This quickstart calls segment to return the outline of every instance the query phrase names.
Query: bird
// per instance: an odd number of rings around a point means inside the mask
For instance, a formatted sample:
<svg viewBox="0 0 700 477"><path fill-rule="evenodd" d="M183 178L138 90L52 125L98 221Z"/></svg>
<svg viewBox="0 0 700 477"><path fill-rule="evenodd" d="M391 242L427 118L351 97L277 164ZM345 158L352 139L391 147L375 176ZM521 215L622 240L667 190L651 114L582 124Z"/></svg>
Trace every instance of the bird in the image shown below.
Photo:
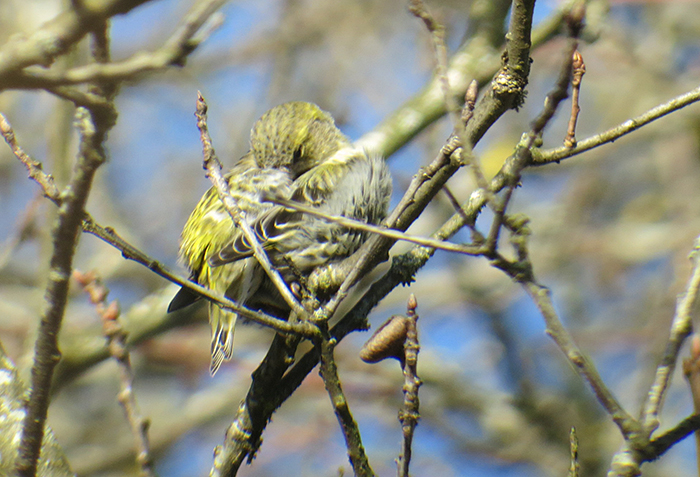
<svg viewBox="0 0 700 477"><path fill-rule="evenodd" d="M312 207L327 215L346 217L371 224L379 224L386 216L392 189L391 176L384 160L357 147L339 130L330 114L311 102L295 101L273 107L254 123L250 136L250 149L225 176L232 196L244 220L250 225L272 264L289 286L302 283L314 270L339 262L353 254L367 238L367 232L349 228L267 201L271 197L288 200ZM190 280L222 294L239 304L287 320L290 309L253 255L250 245L225 208L214 187L206 191L187 220L181 235L179 255L190 272ZM224 361L232 359L233 337L237 314L210 301L211 349L210 373L213 377ZM200 299L199 295L183 286L168 306L169 313L185 307Z"/></svg>

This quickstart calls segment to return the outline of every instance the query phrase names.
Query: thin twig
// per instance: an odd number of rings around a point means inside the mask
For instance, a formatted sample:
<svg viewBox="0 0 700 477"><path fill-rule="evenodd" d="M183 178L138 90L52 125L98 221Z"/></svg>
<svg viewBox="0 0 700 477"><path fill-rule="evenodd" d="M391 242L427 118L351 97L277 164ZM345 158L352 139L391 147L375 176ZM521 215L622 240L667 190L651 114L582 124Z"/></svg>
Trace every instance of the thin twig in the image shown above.
<svg viewBox="0 0 700 477"><path fill-rule="evenodd" d="M151 477L155 476L151 454L148 433L150 421L141 415L133 390L133 372L126 344L127 334L123 329L118 319L120 314L118 302L114 301L107 303L107 296L109 292L95 272L82 273L76 270L73 275L87 293L101 319L104 333L108 340L108 346L110 354L118 363L120 378L120 390L118 397L136 444L137 453L136 460L140 468L140 476L145 477Z"/></svg>
<svg viewBox="0 0 700 477"><path fill-rule="evenodd" d="M90 5L90 16L85 15L84 9L71 6L28 36L17 35L0 48L0 90L5 89L10 82L14 82L19 71L27 66L34 65L49 66L59 56L66 52L86 35L92 31L95 25L114 15L126 13L149 0L104 0Z"/></svg>
<svg viewBox="0 0 700 477"><path fill-rule="evenodd" d="M473 116L478 92L478 83L474 79L470 84L465 94L465 101L461 116L461 122L455 126L455 132L458 136L462 147L466 147L465 160L473 173L478 187L484 190L487 195L488 203L495 204L495 196L489 191L488 182L485 176L478 157L473 151L467 139L467 128Z"/></svg>
<svg viewBox="0 0 700 477"><path fill-rule="evenodd" d="M412 445L414 433L420 417L418 392L422 382L417 374L417 361L420 348L418 339L417 326L418 314L416 313L417 303L415 297L412 293L408 299L407 312L407 325L403 364L404 384L403 388L404 396L403 406L399 413L403 436L400 455L397 462L398 472L398 477L409 477L409 467L412 454Z"/></svg>
<svg viewBox="0 0 700 477"><path fill-rule="evenodd" d="M28 204L17 220L16 225L13 229L13 233L0 245L0 270L5 266L12 256L16 248L24 241L35 233L37 215L40 206L44 200L38 193ZM3 120L0 117L0 122Z"/></svg>
<svg viewBox="0 0 700 477"><path fill-rule="evenodd" d="M313 325L304 322L292 323L258 311L254 311L231 300L224 296L174 273L158 261L153 259L121 238L114 230L108 227L102 227L95 223L86 215L82 225L85 232L92 234L103 240L121 251L124 258L138 262L160 276L170 281L188 289L225 309L228 309L254 322L273 329L278 332L288 334L299 334L308 338L318 336L318 332Z"/></svg>
<svg viewBox="0 0 700 477"><path fill-rule="evenodd" d="M409 10L413 15L422 20L430 34L433 46L436 63L435 66L437 80L440 84L444 96L447 112L452 115L453 123L456 128L460 121L460 108L453 93L447 76L448 66L448 61L447 48L445 42L445 27L436 20L422 0L409 0Z"/></svg>
<svg viewBox="0 0 700 477"><path fill-rule="evenodd" d="M649 444L648 448L642 450L641 461L646 462L652 461L657 459L667 451L674 445L684 439L692 433L700 430L700 414L694 414L681 421L678 425L652 440Z"/></svg>
<svg viewBox="0 0 700 477"><path fill-rule="evenodd" d="M16 157L24 164L28 171L30 178L39 184L46 197L60 207L62 203L60 196L60 192L53 179L53 177L43 172L42 164L29 156L21 147L18 143L12 127L4 115L0 112L0 132L8 145L9 145Z"/></svg>
<svg viewBox="0 0 700 477"><path fill-rule="evenodd" d="M614 141L660 118L683 108L700 100L700 86L688 92L678 96L634 118L628 120L604 132L578 142L574 148L563 147L545 150L533 149L532 153L531 166L537 166L560 162L560 161Z"/></svg>
<svg viewBox="0 0 700 477"><path fill-rule="evenodd" d="M442 87L439 78L435 77L420 92L398 108L371 132L362 137L357 143L358 147L365 149L371 154L377 154L387 157L424 129L446 113L445 103L434 99L441 96ZM498 45L491 42L492 32L484 28L484 36L465 43L450 59L447 75L451 80L451 87L455 95L463 95L474 78L481 84L488 83L501 66L502 42L503 35L497 33ZM511 32L511 36L518 40L519 47L529 50L538 47L559 33L566 9L562 8L540 23L532 32L531 37L529 28ZM479 126L472 138L474 144L490 126L491 120L483 121L493 113L484 114L486 109L474 114L478 119ZM500 27L503 23L500 19L488 19ZM518 20L532 21L519 12ZM517 75L527 74L527 69L516 71ZM496 106L500 111L500 106L491 103L490 107ZM504 17L507 9L502 9ZM509 108L505 106L501 113ZM410 117L412 121L405 121Z"/></svg>
<svg viewBox="0 0 700 477"><path fill-rule="evenodd" d="M491 252L495 253L497 249L500 230L505 220L506 211L514 191L520 180L520 172L527 166L531 151L537 140L540 139L544 130L554 116L560 104L568 95L568 89L571 82L574 59L574 54L578 47L578 41L575 35L580 30L583 20L583 16L575 16L578 11L574 8L569 18L569 22L573 35L569 42L556 84L552 90L547 94L542 111L532 122L530 131L524 135L517 147L514 155L516 169L515 173L517 180L510 183L502 199L493 204L495 215L487 239L486 246Z"/></svg>
<svg viewBox="0 0 700 477"><path fill-rule="evenodd" d="M546 326L546 332L554 341L577 371L588 383L601 404L621 430L623 435L627 438L640 431L639 423L628 413L624 409L603 381L592 362L581 351L576 345L568 332L561 322L552 302L550 290L538 284L532 280L526 280L522 285L537 307L544 319Z"/></svg>
<svg viewBox="0 0 700 477"><path fill-rule="evenodd" d="M496 254L492 263L504 271L521 284L537 306L545 321L547 327L546 331L558 345L568 359L591 387L601 403L621 430L625 438L636 438L640 433L640 425L632 416L627 413L604 383L595 367L578 348L557 315L552 302L550 290L536 283L524 244L519 240L518 254L520 260L516 263L509 263ZM547 96L544 109L533 122L531 129L519 146L513 158L513 164L508 164L512 178L507 184L511 192L517 184L521 172L528 164L529 154L535 142L551 119L561 101L566 98L572 70L573 54L577 47L575 36L583 23L583 12L574 8L570 20L570 24L574 38L570 39L568 50L555 87ZM508 193L504 198L502 205L504 212L510 198ZM498 236L491 233L490 240L496 240ZM499 222L504 219L502 213ZM495 225L500 227L500 222Z"/></svg>
<svg viewBox="0 0 700 477"><path fill-rule="evenodd" d="M340 382L334 356L334 348L337 342L329 337L324 337L317 345L320 350L321 361L320 372L325 387L328 393L345 440L349 459L353 468L354 475L362 477L371 477L375 475L369 463L362 441L358 426L352 415Z"/></svg>
<svg viewBox="0 0 700 477"><path fill-rule="evenodd" d="M572 66L573 70L573 74L571 83L572 87L572 107L571 114L567 130L567 134L564 140L564 146L570 148L576 146L576 140L575 135L577 122L580 111L579 98L582 78L586 71L585 65L582 56L577 49L574 53Z"/></svg>
<svg viewBox="0 0 700 477"><path fill-rule="evenodd" d="M465 225L467 225L474 231L473 223L470 223L471 219L464 211L461 204L459 202L449 186L443 186L443 191L447 197L450 203L454 209L456 213L460 215L464 221Z"/></svg>
<svg viewBox="0 0 700 477"><path fill-rule="evenodd" d="M316 208L310 207L300 203L280 198L270 197L265 200L285 207L294 210L318 217L330 222L336 223L349 228L360 230L397 240L405 241L441 250L469 255L480 255L483 251L481 247L473 245L463 244L456 244L424 237L416 236L392 229L363 222L345 217L329 215L320 211Z"/></svg>
<svg viewBox="0 0 700 477"><path fill-rule="evenodd" d="M478 187L482 188L487 194L487 201L497 213L497 203L495 195L489 193L487 182L477 156L473 152L471 144L467 139L466 128L474 112L478 90L478 84L477 80L472 80L466 90L464 106L460 114L458 105L455 97L452 93L447 73L447 60L444 27L436 21L422 0L409 0L409 11L422 20L431 34L434 47L435 61L435 75L441 85L447 111L451 114L453 122L453 134L457 139L462 150L462 159L471 169L475 177Z"/></svg>
<svg viewBox="0 0 700 477"><path fill-rule="evenodd" d="M477 80L472 80L466 90L464 106L460 114L456 99L452 92L447 74L447 49L445 43L445 28L436 21L422 0L409 0L409 11L422 20L431 34L435 57L435 75L441 86L447 111L452 116L453 126L453 134L457 137L462 150L462 156L465 163L469 165L476 179L477 185L486 191L488 196L488 203L496 205L495 196L488 194L487 182L477 157L472 151L472 147L467 139L466 128L473 114L478 92L478 84Z"/></svg>
<svg viewBox="0 0 700 477"><path fill-rule="evenodd" d="M146 296L131 305L129 309L120 313L120 321L128 335L127 346L133 347L149 339L164 333L169 330L190 325L199 321L203 314L194 313L189 309L167 313L167 307L175 292L175 284L162 288ZM110 357L108 348L103 335L93 330L89 333L80 329L72 329L64 331L59 339L59 344L62 351L62 358L54 374L52 394L55 395L92 367L102 362Z"/></svg>

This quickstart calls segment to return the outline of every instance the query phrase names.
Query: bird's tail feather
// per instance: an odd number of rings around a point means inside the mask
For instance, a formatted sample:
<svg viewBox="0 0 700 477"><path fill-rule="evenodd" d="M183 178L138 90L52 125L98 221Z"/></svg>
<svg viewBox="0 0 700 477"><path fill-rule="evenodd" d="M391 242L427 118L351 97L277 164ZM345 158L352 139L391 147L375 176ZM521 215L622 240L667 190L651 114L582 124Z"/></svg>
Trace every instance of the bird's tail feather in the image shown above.
<svg viewBox="0 0 700 477"><path fill-rule="evenodd" d="M212 331L211 346L211 355L210 372L212 376L216 373L223 361L231 359L233 351L233 341L235 325L237 318L237 314L233 312L223 309L215 304L209 303L209 317Z"/></svg>

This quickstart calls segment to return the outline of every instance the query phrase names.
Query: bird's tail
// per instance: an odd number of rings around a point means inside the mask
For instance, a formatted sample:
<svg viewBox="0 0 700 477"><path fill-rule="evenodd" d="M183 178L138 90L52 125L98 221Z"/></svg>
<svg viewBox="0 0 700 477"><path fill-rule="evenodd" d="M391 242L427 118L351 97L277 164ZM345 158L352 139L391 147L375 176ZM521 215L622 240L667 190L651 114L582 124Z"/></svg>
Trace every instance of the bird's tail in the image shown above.
<svg viewBox="0 0 700 477"><path fill-rule="evenodd" d="M212 331L211 344L211 355L210 372L212 376L215 374L224 360L230 360L232 356L234 331L237 318L237 314L233 312L223 309L215 304L209 303L209 318Z"/></svg>

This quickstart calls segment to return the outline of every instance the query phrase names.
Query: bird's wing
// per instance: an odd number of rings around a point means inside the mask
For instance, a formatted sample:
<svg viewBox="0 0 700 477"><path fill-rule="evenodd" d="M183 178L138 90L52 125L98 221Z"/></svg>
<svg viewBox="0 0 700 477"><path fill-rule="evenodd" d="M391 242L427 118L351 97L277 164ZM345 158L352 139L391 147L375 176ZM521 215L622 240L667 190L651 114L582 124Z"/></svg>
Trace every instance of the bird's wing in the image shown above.
<svg viewBox="0 0 700 477"><path fill-rule="evenodd" d="M231 178L231 192L244 218L255 232L258 240L264 247L268 239L266 228L269 218L276 206L264 200L267 195L280 196L289 199L292 182L288 172L278 169L258 169L256 174L246 177ZM223 244L213 251L208 258L209 265L215 267L251 257L253 252L247 239L238 227L234 227L234 232L228 238L227 243Z"/></svg>
<svg viewBox="0 0 700 477"><path fill-rule="evenodd" d="M292 184L290 189L273 191L275 195L301 203L318 207L322 205L332 194L338 180L342 178L344 165L328 161L315 167L303 174ZM269 208L261 212L250 224L259 242L264 249L270 250L278 243L282 242L297 230L303 218L303 213L270 204ZM244 259L253 255L250 245L245 237L239 233L235 239L209 258L209 264L214 267Z"/></svg>
<svg viewBox="0 0 700 477"><path fill-rule="evenodd" d="M342 216L376 224L385 215L391 188L391 183L386 165L381 158L370 158L362 151L349 147L341 150L324 162L304 173L294 181L286 196L275 191L276 195L313 207L329 215ZM345 233L360 237L362 233L345 229L341 226L280 206L271 206L259 214L250 224L259 242L268 252L284 254L299 247L310 247L307 252L313 255L315 242L323 243L339 241L338 234ZM209 259L210 266L219 266L250 257L252 253L249 243L242 235L238 236ZM312 221L314 233L310 235L308 228ZM348 250L342 250L341 255L347 254Z"/></svg>

